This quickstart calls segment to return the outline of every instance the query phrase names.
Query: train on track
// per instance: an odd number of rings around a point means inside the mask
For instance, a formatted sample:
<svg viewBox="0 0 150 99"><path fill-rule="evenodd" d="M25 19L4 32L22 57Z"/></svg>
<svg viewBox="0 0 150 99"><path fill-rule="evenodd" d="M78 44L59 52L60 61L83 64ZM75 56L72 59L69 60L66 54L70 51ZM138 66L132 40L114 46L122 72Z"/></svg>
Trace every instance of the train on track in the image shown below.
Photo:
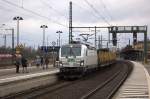
<svg viewBox="0 0 150 99"><path fill-rule="evenodd" d="M115 62L116 58L116 54L108 49L102 49L96 50L96 48L91 46L87 44L77 43L78 44L74 43L76 44L68 44L61 46L61 47L59 51L59 63L58 67L60 71L61 76L65 76L69 77L83 75L89 71L98 69L98 68L107 66Z"/></svg>

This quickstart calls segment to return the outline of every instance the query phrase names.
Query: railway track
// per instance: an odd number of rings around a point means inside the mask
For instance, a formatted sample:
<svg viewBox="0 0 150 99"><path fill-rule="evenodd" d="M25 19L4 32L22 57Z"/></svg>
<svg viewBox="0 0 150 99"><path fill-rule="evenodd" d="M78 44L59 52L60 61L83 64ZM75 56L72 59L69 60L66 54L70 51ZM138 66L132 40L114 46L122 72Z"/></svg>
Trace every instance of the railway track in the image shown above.
<svg viewBox="0 0 150 99"><path fill-rule="evenodd" d="M88 93L82 96L80 99L111 99L111 98L113 95L121 85L126 79L132 70L132 63L129 62L125 63L129 65L128 66L124 66L124 71L123 69L121 70L120 70L114 74L114 75L104 82L96 87L96 88L92 90ZM106 90L108 91L105 91Z"/></svg>
<svg viewBox="0 0 150 99"><path fill-rule="evenodd" d="M58 83L53 85L47 86L34 90L28 91L30 92L25 92L21 94L15 95L12 97L8 97L4 99L13 99L11 98L20 99L110 99L111 97L121 85L128 76L130 73L132 69L132 64L129 62L119 61L113 66L108 67L102 70L98 71L97 72L82 78L78 80L72 81L61 81Z"/></svg>

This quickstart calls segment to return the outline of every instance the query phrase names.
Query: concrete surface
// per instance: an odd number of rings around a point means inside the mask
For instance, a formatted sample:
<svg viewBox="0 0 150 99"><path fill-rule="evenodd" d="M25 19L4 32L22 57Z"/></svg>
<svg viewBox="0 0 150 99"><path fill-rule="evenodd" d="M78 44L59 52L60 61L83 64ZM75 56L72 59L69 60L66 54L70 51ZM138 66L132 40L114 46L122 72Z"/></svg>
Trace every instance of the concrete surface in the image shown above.
<svg viewBox="0 0 150 99"><path fill-rule="evenodd" d="M36 66L30 67L28 69L29 73L25 73L19 72L21 73L15 73L15 68L11 69L0 69L0 98L7 95L14 93L16 93L30 89L41 86L53 83L57 81L58 80L56 74L57 73L60 71L54 67L50 65L48 69L44 69L35 67Z"/></svg>
<svg viewBox="0 0 150 99"><path fill-rule="evenodd" d="M133 70L131 74L120 88L116 94L114 95L113 99L150 99L150 96L149 91L150 85L149 81L150 77L148 74L147 70L145 69L144 65L140 64L142 63L134 62L133 61L131 62L135 65L134 66Z"/></svg>

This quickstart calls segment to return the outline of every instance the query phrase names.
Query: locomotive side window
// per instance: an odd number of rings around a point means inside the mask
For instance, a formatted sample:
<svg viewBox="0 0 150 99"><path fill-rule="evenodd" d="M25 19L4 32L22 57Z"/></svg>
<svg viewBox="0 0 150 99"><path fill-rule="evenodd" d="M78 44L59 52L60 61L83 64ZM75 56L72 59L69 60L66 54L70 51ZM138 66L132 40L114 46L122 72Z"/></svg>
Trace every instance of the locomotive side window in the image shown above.
<svg viewBox="0 0 150 99"><path fill-rule="evenodd" d="M89 50L85 49L86 56L88 56L88 51Z"/></svg>

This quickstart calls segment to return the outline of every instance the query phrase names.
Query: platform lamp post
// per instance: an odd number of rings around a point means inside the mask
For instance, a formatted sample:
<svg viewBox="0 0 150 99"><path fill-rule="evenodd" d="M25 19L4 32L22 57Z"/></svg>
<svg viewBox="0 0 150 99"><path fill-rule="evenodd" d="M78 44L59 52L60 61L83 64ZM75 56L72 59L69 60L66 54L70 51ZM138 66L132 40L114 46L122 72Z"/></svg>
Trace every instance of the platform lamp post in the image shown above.
<svg viewBox="0 0 150 99"><path fill-rule="evenodd" d="M17 21L17 47L19 44L19 21L22 20L23 20L23 18L18 16L17 16L12 19Z"/></svg>
<svg viewBox="0 0 150 99"><path fill-rule="evenodd" d="M46 25L42 25L39 27L43 29L43 42L42 46L45 46L45 29L49 27Z"/></svg>
<svg viewBox="0 0 150 99"><path fill-rule="evenodd" d="M12 31L12 63L14 63L14 57L15 53L14 40L14 28L8 28L10 29L6 29L4 30L8 30Z"/></svg>
<svg viewBox="0 0 150 99"><path fill-rule="evenodd" d="M60 31L55 32L59 34L59 47L60 45L60 34L64 32L61 31Z"/></svg>

